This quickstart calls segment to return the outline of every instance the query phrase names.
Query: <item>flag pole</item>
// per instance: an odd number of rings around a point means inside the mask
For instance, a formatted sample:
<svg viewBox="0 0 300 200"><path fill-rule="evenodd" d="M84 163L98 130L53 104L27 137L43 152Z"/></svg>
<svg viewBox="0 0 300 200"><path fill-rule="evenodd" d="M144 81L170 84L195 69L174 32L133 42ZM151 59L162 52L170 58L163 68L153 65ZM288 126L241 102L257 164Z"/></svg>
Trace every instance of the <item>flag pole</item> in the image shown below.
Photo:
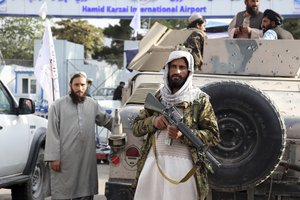
<svg viewBox="0 0 300 200"><path fill-rule="evenodd" d="M54 49L55 51L55 49L53 41L53 36L52 38L50 23L48 19L46 19L47 26L49 37L48 44L50 48L50 58L49 62L50 62L52 86L52 100L54 101L56 100L56 96L54 80L58 78L57 73L58 75L57 71L56 56Z"/></svg>
<svg viewBox="0 0 300 200"><path fill-rule="evenodd" d="M50 48L50 56L49 61L51 70L51 74L52 90L52 100L54 101L59 98L59 93L55 90L58 89L58 84L56 84L56 80L58 83L58 75L56 57L55 48L52 33L51 29L50 22L47 18L46 20L46 24L49 36L48 35L49 41L48 39L48 44Z"/></svg>
<svg viewBox="0 0 300 200"><path fill-rule="evenodd" d="M53 63L52 56L50 56L50 60L51 74L52 80L51 78L52 82L51 80L52 84L52 95L53 93L52 97L53 103L55 101L55 97L54 84L54 76L53 67Z"/></svg>

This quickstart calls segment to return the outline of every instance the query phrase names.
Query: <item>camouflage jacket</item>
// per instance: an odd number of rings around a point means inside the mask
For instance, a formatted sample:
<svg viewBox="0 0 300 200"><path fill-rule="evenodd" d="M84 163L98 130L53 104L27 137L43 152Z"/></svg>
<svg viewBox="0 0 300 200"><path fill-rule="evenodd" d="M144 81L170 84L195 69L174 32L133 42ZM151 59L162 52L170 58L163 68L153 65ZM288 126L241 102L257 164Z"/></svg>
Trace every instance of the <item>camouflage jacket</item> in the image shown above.
<svg viewBox="0 0 300 200"><path fill-rule="evenodd" d="M193 55L194 61L194 70L201 70L201 68L203 61L203 48L206 37L207 37L205 32L201 30L196 28L194 28L190 29L195 31L187 38L187 39L184 44L186 47L191 49L191 54Z"/></svg>
<svg viewBox="0 0 300 200"><path fill-rule="evenodd" d="M183 108L183 121L192 131L195 135L201 138L204 143L211 145L216 145L220 141L219 136L218 129L217 120L212 107L210 103L209 98L206 94L203 94L191 104L185 102L176 106ZM145 141L141 149L141 156L138 162L137 167L137 171L136 178L131 186L135 189L137 185L138 179L147 158L148 153L152 146L151 137L156 131L152 124L153 118L159 114L148 110L143 109L136 118L133 123L133 133L136 137L140 137L147 136ZM194 176L196 180L198 195L199 193L199 200L204 198L207 194L209 189L208 187L207 172L210 166L203 162L203 157L205 157L202 152L198 152L191 142L184 137L181 142L189 146L192 157L193 163L197 163L199 167Z"/></svg>

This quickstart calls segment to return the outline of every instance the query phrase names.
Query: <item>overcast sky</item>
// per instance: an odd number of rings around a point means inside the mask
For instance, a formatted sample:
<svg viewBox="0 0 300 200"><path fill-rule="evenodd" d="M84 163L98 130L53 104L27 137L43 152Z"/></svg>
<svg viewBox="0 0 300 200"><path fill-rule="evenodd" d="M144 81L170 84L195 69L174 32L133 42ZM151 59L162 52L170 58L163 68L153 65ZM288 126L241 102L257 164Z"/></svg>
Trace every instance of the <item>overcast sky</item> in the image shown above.
<svg viewBox="0 0 300 200"><path fill-rule="evenodd" d="M104 19L86 19L89 23L97 27L104 28L108 27L109 25L109 24L113 26L117 24L118 24L120 19L108 19L102 18Z"/></svg>

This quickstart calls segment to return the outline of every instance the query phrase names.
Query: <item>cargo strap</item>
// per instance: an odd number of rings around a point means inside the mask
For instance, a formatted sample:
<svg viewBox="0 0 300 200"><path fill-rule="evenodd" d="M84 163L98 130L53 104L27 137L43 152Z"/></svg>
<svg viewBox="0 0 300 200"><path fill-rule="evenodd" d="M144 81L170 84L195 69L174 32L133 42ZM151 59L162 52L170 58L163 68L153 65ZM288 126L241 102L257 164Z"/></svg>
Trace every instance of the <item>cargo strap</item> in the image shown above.
<svg viewBox="0 0 300 200"><path fill-rule="evenodd" d="M186 182L190 177L194 175L197 169L197 167L195 164L192 168L180 181L177 181L170 178L165 174L161 168L158 163L158 160L156 150L156 145L155 134L153 134L152 137L152 144L154 156L155 156L156 164L161 175L167 180L171 183L177 185L181 183Z"/></svg>

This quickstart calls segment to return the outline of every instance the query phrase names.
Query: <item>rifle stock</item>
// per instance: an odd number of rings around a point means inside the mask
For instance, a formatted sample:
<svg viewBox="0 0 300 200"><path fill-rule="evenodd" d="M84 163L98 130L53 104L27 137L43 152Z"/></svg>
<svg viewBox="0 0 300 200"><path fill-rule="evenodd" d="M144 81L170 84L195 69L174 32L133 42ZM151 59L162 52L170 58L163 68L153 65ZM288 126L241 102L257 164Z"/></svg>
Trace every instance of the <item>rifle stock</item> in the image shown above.
<svg viewBox="0 0 300 200"><path fill-rule="evenodd" d="M144 107L147 109L161 113L163 112L164 108L163 104L162 103L158 101L156 97L150 93L148 93L146 97Z"/></svg>
<svg viewBox="0 0 300 200"><path fill-rule="evenodd" d="M204 151L206 154L208 159L213 163L219 167L221 164L210 152L206 151L205 145L202 141L201 139L194 135L188 127L183 123L177 119L172 116L172 113L168 113L169 110L153 95L150 93L148 93L146 98L145 101L144 107L147 109L152 110L158 112L166 117L170 124L175 125L183 134L189 141L191 141L198 151Z"/></svg>

